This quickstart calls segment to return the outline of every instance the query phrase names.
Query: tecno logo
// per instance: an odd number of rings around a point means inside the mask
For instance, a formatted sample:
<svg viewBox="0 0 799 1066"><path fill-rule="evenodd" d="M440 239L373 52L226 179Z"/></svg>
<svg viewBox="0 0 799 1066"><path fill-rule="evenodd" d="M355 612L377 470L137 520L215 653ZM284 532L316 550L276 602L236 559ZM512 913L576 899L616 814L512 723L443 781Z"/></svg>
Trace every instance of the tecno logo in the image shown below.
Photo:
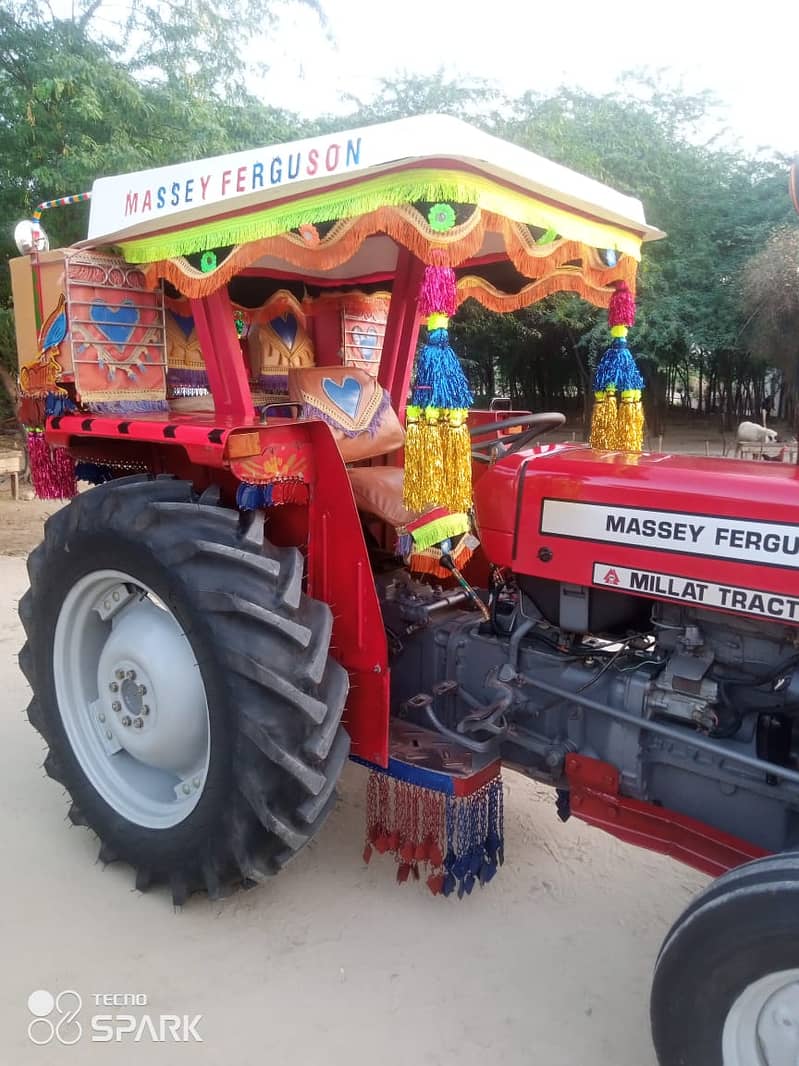
<svg viewBox="0 0 799 1066"><path fill-rule="evenodd" d="M40 989L31 993L28 998L28 1008L33 1017L28 1026L28 1035L30 1040L37 1045L48 1045L54 1038L62 1044L69 1045L77 1043L83 1032L81 1023L76 1018L82 1007L82 997L75 990L65 990L55 996L47 990Z"/></svg>
<svg viewBox="0 0 799 1066"><path fill-rule="evenodd" d="M198 1027L203 1015L108 1013L94 1013L87 1019L89 1039L94 1042L148 1041L153 1042L203 1042ZM55 995L43 988L31 993L28 998L28 1009L33 1016L28 1025L28 1038L37 1045L46 1045L55 1040L65 1045L76 1044L83 1035L83 1025L78 1018L83 1006L82 996L74 990L65 990ZM90 997L96 1006L143 1007L147 1005L147 996L142 993L98 993Z"/></svg>

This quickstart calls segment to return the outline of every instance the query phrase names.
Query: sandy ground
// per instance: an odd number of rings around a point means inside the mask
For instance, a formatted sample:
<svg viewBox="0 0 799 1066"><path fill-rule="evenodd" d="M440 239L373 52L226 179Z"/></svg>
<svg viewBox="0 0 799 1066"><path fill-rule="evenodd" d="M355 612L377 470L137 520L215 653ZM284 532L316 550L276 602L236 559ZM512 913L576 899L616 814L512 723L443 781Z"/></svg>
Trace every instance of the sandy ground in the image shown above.
<svg viewBox="0 0 799 1066"><path fill-rule="evenodd" d="M14 1064L106 1062L118 1066L149 1061L200 1064L298 1063L303 1066L443 1064L529 1066L654 1066L647 1017L651 967L664 933L705 878L668 860L627 846L573 820L564 826L556 819L552 793L512 774L506 775L506 865L491 885L462 902L433 898L418 886L396 886L387 860L361 863L365 771L351 764L345 772L338 808L317 840L276 880L216 904L195 897L177 914L163 890L136 894L128 867L99 865L94 835L66 822L67 796L40 770L44 746L23 715L29 692L15 661L22 638L15 607L26 586L24 559L0 556L0 659L0 777L2 781L0 931L4 962L0 979L0 1062ZM134 1043L129 1035L110 1045L88 1040L89 1016L98 1013L203 1015L197 1027L203 1043ZM83 999L84 1035L74 1046L35 1046L28 1040L28 995L36 989L78 991ZM48 505L0 501L0 551L22 553L38 541ZM132 1008L95 1006L94 995L144 992L149 1004Z"/></svg>

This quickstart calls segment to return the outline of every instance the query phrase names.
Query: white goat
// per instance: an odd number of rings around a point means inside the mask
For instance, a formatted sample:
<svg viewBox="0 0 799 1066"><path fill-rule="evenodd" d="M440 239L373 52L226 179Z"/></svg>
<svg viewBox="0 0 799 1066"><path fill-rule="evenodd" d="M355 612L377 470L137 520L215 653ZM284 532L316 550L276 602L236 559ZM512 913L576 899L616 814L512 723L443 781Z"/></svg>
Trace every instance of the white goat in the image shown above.
<svg viewBox="0 0 799 1066"><path fill-rule="evenodd" d="M737 440L739 444L756 444L773 443L779 434L774 430L750 421L744 421L739 424L737 431Z"/></svg>

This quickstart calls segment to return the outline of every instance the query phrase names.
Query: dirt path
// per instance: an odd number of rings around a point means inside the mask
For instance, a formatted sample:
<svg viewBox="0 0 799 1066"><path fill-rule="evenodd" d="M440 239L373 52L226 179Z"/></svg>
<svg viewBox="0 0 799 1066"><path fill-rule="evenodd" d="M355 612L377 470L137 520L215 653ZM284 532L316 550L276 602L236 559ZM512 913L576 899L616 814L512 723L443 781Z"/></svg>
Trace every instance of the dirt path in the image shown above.
<svg viewBox="0 0 799 1066"><path fill-rule="evenodd" d="M462 902L435 899L416 886L396 886L389 861L361 862L365 771L353 764L346 769L339 806L320 836L278 879L217 904L196 897L177 915L161 889L144 896L134 891L128 867L96 863L97 844L89 830L70 827L64 791L42 773L43 745L23 714L29 691L15 661L22 639L15 604L27 585L23 558L0 558L0 690L4 694L0 728L0 773L4 796L0 825L4 875L0 892L0 937L6 962L0 975L0 1061L18 1066L94 1062L139 1066L144 1058L171 1066L189 1055L193 1065L295 1063L299 1066L365 1066L372 1063L483 1066L489 1061L521 1066L654 1066L646 1016L651 966L666 930L704 878L666 859L628 847L573 820L564 826L556 819L552 793L512 774L506 775L506 865L490 886ZM112 1048L91 1042L86 1031L93 1012L203 1014L198 1030L204 1042L184 1051L164 1043L143 1048L126 1037ZM83 1000L84 1035L75 1046L36 1047L28 1040L28 995L36 989L78 991ZM38 539L37 505L25 504L3 543L18 551ZM148 1007L97 1007L95 994L144 993Z"/></svg>

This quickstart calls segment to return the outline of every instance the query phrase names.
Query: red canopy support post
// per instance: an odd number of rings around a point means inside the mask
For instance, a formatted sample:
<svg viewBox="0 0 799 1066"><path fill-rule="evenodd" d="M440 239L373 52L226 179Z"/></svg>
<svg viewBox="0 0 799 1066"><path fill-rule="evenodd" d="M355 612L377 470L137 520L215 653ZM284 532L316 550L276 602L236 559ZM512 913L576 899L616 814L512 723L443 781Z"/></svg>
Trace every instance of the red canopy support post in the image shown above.
<svg viewBox="0 0 799 1066"><path fill-rule="evenodd" d="M392 405L401 421L404 416L407 395L420 326L417 308L419 293L424 274L424 263L404 248L400 247L388 315L379 375L379 381L389 392Z"/></svg>
<svg viewBox="0 0 799 1066"><path fill-rule="evenodd" d="M248 422L253 420L255 412L246 372L235 327L232 306L224 286L208 296L190 301L196 330L202 353L217 417Z"/></svg>

